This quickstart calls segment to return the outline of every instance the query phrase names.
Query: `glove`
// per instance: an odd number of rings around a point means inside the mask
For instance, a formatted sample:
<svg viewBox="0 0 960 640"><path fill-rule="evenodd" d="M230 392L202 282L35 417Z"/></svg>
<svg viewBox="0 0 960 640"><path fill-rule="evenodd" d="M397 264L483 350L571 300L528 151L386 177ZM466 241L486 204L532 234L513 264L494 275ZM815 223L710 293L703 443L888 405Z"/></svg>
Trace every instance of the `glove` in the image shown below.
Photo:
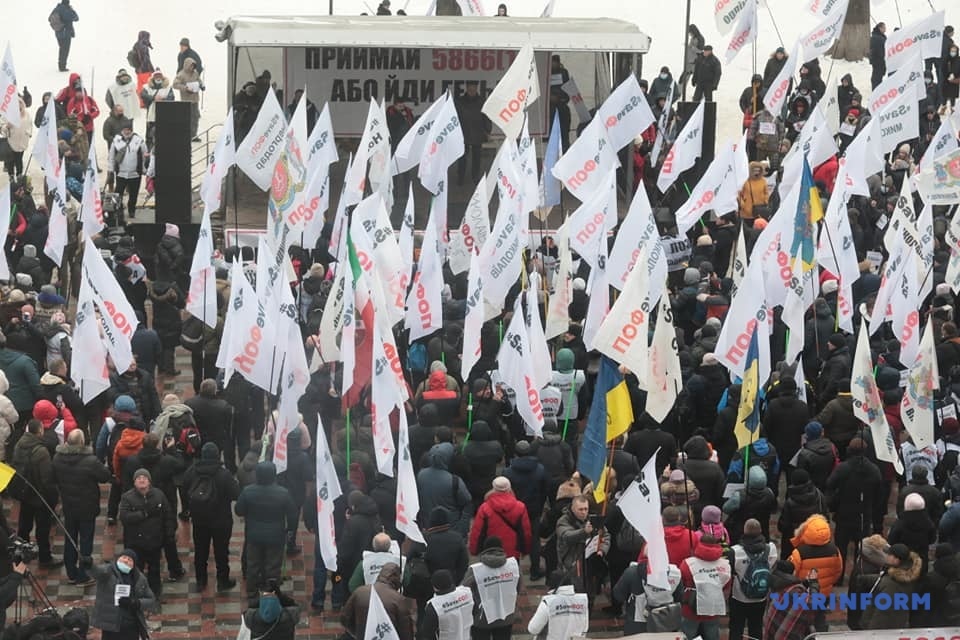
<svg viewBox="0 0 960 640"><path fill-rule="evenodd" d="M140 607L140 603L139 599L123 596L118 601L118 606L133 612L137 611Z"/></svg>

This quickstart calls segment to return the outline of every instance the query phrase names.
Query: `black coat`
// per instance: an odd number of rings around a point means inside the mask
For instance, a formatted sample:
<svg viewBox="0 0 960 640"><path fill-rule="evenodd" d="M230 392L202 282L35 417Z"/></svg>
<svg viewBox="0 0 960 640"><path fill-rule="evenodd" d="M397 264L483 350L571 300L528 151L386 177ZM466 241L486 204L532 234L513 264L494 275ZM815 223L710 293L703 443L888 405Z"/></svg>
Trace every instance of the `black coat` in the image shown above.
<svg viewBox="0 0 960 640"><path fill-rule="evenodd" d="M217 489L216 501L212 506L202 511L191 511L191 517L194 527L203 527L211 529L229 531L232 527L233 522L231 504L240 496L240 487L233 475L217 460L208 460L200 459L191 466L185 473L183 477L183 486L188 492L197 478L207 476L213 476Z"/></svg>
<svg viewBox="0 0 960 640"><path fill-rule="evenodd" d="M125 547L146 550L156 550L161 548L166 541L175 538L177 518L174 508L159 489L152 487L144 495L135 489L125 492L121 498L119 508L119 518L123 526L123 543Z"/></svg>
<svg viewBox="0 0 960 640"><path fill-rule="evenodd" d="M527 509L531 522L535 522L541 514L549 492L549 485L544 467L534 455L520 456L512 460L509 467L503 470L503 475L510 481L515 497L524 503Z"/></svg>
<svg viewBox="0 0 960 640"><path fill-rule="evenodd" d="M185 253L179 238L168 235L164 235L158 245L156 254L157 270L157 279L171 279L176 280L179 275L185 274L189 266L189 258Z"/></svg>
<svg viewBox="0 0 960 640"><path fill-rule="evenodd" d="M134 473L139 469L143 468L150 472L152 486L162 491L169 502L175 505L177 491L174 478L180 474L187 468L182 456L175 448L167 451L161 451L160 449L143 447L140 452L128 457L123 463L121 480L124 492L132 489L134 485Z"/></svg>
<svg viewBox="0 0 960 640"><path fill-rule="evenodd" d="M543 466L551 486L554 488L572 476L575 467L571 449L569 444L561 439L560 435L545 433L543 438L534 442L531 451ZM552 500L552 495L547 496Z"/></svg>
<svg viewBox="0 0 960 640"><path fill-rule="evenodd" d="M871 33L869 51L869 64L879 73L886 73L886 60L885 46L886 38L885 34L880 31L879 27L875 27Z"/></svg>
<svg viewBox="0 0 960 640"><path fill-rule="evenodd" d="M718 464L709 460L709 452L706 441L700 436L694 436L683 446L687 457L682 466L686 472L688 479L694 482L700 495L700 500L694 505L694 513L699 514L703 506L710 505L721 505L723 501L723 494L726 481L726 476Z"/></svg>
<svg viewBox="0 0 960 640"><path fill-rule="evenodd" d="M838 392L838 385L841 380L849 380L851 373L851 355L848 347L842 346L833 350L826 358L823 364L818 378L816 391L818 401L823 405L835 397Z"/></svg>
<svg viewBox="0 0 960 640"><path fill-rule="evenodd" d="M888 544L893 545L901 542L918 554L924 561L924 567L929 554L929 546L935 542L937 537L937 529L924 509L919 511L908 511L901 514L891 527L887 538Z"/></svg>
<svg viewBox="0 0 960 640"><path fill-rule="evenodd" d="M827 481L830 475L834 470L837 459L836 449L831 441L825 437L821 437L814 440L808 441L800 451L797 462L797 468L806 470L810 475L813 484L822 490L826 488Z"/></svg>
<svg viewBox="0 0 960 640"><path fill-rule="evenodd" d="M112 476L107 467L98 460L90 446L78 446L65 443L58 446L52 462L54 480L58 487L62 500L63 517L76 521L91 521L100 514L100 484L111 482Z"/></svg>
<svg viewBox="0 0 960 640"><path fill-rule="evenodd" d="M497 476L498 465L504 456L503 446L494 438L488 425L482 421L475 421L472 426L471 437L468 443L463 448L463 454L470 467L470 475L468 486L475 505L479 506L483 501L485 493L491 489L493 479Z"/></svg>
<svg viewBox="0 0 960 640"><path fill-rule="evenodd" d="M153 305L154 321L153 325L159 336L163 347L172 348L180 344L180 338L182 326L180 310L184 308L186 300L182 290L172 280L158 281L149 284L148 292Z"/></svg>
<svg viewBox="0 0 960 640"><path fill-rule="evenodd" d="M809 422L810 412L808 405L794 395L777 397L770 401L764 414L762 421L768 439L774 446L780 455L782 464L788 464L800 449L801 439L805 425Z"/></svg>
<svg viewBox="0 0 960 640"><path fill-rule="evenodd" d="M441 569L445 569L451 572L455 584L460 584L465 576L469 563L469 556L465 540L463 536L446 525L424 530L424 537L427 544L424 554L424 558L432 574Z"/></svg>
<svg viewBox="0 0 960 640"><path fill-rule="evenodd" d="M298 525L298 515L296 507L287 489L276 484L276 470L273 464L268 462L260 462L256 468L256 483L245 487L238 497L235 507L235 514L245 518L245 534L247 542L263 545L281 546L285 544L287 531L295 531Z"/></svg>
<svg viewBox="0 0 960 640"><path fill-rule="evenodd" d="M782 60L778 60L775 56L771 56L767 61L764 68L763 77L763 87L768 89L783 68L787 61L788 57L786 55Z"/></svg>
<svg viewBox="0 0 960 640"><path fill-rule="evenodd" d="M221 452L227 450L228 436L231 432L231 425L233 417L233 408L224 400L217 398L210 398L200 395L196 395L188 399L184 403L192 410L195 422L200 433L203 444L210 442L215 443Z"/></svg>
<svg viewBox="0 0 960 640"><path fill-rule="evenodd" d="M920 495L925 501L925 510L934 524L937 525L944 512L944 502L942 494L936 487L932 486L926 478L920 480L912 478L899 491L897 506L897 511L898 517L904 513L904 501L909 494L916 493Z"/></svg>
<svg viewBox="0 0 960 640"><path fill-rule="evenodd" d="M827 503L821 491L812 482L809 481L799 485L788 485L786 492L786 496L777 525L783 539L791 538L796 530L806 519L815 514L828 515Z"/></svg>
<svg viewBox="0 0 960 640"><path fill-rule="evenodd" d="M872 526L873 509L882 487L883 480L879 468L863 455L849 453L849 457L837 467L828 479L826 495L829 499L836 523L851 527L859 527L863 523L863 535L868 535Z"/></svg>
<svg viewBox="0 0 960 640"><path fill-rule="evenodd" d="M655 452L657 453L656 470L659 477L676 453L677 447L676 439L672 434L654 426L635 430L629 434L624 450L634 456L641 467L646 464L649 459Z"/></svg>
<svg viewBox="0 0 960 640"><path fill-rule="evenodd" d="M367 495L363 495L356 502L350 510L350 516L343 528L338 539L338 565L340 572L344 575L351 575L357 565L362 559L363 550L372 550L372 540L375 534L381 531L382 527L376 502Z"/></svg>
<svg viewBox="0 0 960 640"><path fill-rule="evenodd" d="M719 60L716 56L712 55L708 57L702 55L697 58L695 63L692 81L694 86L706 91L715 90L719 83L722 73L722 68Z"/></svg>
<svg viewBox="0 0 960 640"><path fill-rule="evenodd" d="M142 369L138 368L134 376L129 376L126 372L122 375L112 370L109 377L111 387L109 391L108 398L111 403L120 395L128 395L133 398L144 421L148 423L156 418L161 411L160 402L153 375Z"/></svg>

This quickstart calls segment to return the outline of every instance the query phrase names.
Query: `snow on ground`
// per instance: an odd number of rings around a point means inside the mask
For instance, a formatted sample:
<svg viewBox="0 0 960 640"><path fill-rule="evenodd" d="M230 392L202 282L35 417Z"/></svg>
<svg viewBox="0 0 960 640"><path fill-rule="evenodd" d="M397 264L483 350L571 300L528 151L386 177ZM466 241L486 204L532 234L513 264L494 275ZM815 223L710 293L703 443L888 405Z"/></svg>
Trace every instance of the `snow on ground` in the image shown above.
<svg viewBox="0 0 960 640"><path fill-rule="evenodd" d="M103 94L119 68L127 67L126 56L140 29L152 32L153 63L173 77L180 38L187 36L204 61L206 87L200 131L223 120L227 106L227 46L214 40L214 21L240 14L302 15L327 14L329 0L171 0L131 3L100 0L73 0L80 18L69 61L70 69L81 73L104 112ZM682 67L685 3L681 0L556 0L556 17L612 17L632 21L653 38L651 50L644 60L644 77L652 79L663 65L669 66L678 78ZM37 105L44 90L57 91L66 84L67 77L56 70L56 41L46 19L55 1L20 2L15 13L0 23L0 46L10 40L20 83L29 87ZM774 19L788 52L797 38L815 25L817 19L805 13L806 0L773 0L759 8L759 37L756 47L756 71L760 74L769 55L781 43L774 25ZM723 79L714 98L718 103L718 143L739 137L741 116L736 102L754 70L752 50L746 49L729 65L724 65ZM930 14L932 8L947 8L947 25L960 21L960 7L952 0L898 0L904 26ZM720 35L714 24L712 0L693 0L691 19L722 58L728 39ZM821 63L828 86L835 86L843 74L852 73L855 85L866 95L869 91L870 68L865 60L859 63L835 62ZM374 11L378 0L333 0L335 14L355 14ZM509 12L516 16L539 16L547 0L507 0ZM899 23L895 1L874 2L873 17L895 28ZM424 15L430 0L408 0L406 9L409 15ZM497 0L482 0L488 14L496 12ZM98 121L96 139L101 148L100 157L105 157ZM405 0L393 0L393 10L403 8Z"/></svg>

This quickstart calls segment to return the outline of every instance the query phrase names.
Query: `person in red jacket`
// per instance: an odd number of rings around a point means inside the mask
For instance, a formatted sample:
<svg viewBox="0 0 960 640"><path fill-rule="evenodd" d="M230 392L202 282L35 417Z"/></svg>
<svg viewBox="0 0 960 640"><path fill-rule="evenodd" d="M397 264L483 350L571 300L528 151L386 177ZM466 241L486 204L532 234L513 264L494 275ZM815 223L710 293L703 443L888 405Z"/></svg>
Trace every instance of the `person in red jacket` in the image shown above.
<svg viewBox="0 0 960 640"><path fill-rule="evenodd" d="M83 126L88 138L88 145L92 140L94 129L94 121L100 114L99 108L95 100L90 97L83 85L80 74L70 73L68 85L62 89L54 100L63 107L67 116L74 115Z"/></svg>
<svg viewBox="0 0 960 640"><path fill-rule="evenodd" d="M41 421L44 428L44 440L56 445L65 441L70 432L77 428L77 423L73 414L66 406L59 407L48 400L40 400L33 406L33 417ZM63 421L62 434L55 431L51 434L47 433L52 429L56 430L58 421Z"/></svg>
<svg viewBox="0 0 960 640"><path fill-rule="evenodd" d="M670 564L679 566L681 562L692 555L702 536L701 531L692 531L683 520L684 510L680 509L675 506L668 506L663 510L662 517L665 538Z"/></svg>
<svg viewBox="0 0 960 640"><path fill-rule="evenodd" d="M471 527L469 541L469 552L475 556L480 553L486 540L494 536L501 540L505 554L509 557L519 558L530 551L531 528L526 506L514 496L510 481L505 477L499 476L492 481L493 487L477 511Z"/></svg>
<svg viewBox="0 0 960 640"><path fill-rule="evenodd" d="M814 181L821 182L825 185L828 195L833 193L839 168L837 155L833 155L827 160L816 168L813 173Z"/></svg>
<svg viewBox="0 0 960 640"><path fill-rule="evenodd" d="M683 591L680 628L687 638L692 639L699 635L704 640L719 640L720 619L727 614L727 603L732 585L732 578L730 562L718 540L712 536L706 535L701 538L694 551L693 556L684 560L680 565L681 578Z"/></svg>

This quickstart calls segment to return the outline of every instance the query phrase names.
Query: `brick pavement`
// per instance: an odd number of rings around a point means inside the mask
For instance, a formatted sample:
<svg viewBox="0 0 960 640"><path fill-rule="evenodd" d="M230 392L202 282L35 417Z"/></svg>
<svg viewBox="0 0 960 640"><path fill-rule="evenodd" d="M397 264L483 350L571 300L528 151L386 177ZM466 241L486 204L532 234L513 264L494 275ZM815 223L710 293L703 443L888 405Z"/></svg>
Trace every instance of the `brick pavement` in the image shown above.
<svg viewBox="0 0 960 640"><path fill-rule="evenodd" d="M162 615L156 616L162 623L161 630L152 634L156 639L177 638L196 640L217 640L235 637L245 599L240 568L240 556L243 543L243 522L236 518L230 545L231 574L238 579L238 585L233 591L222 594L216 592L215 568L212 557L209 563L210 585L203 593L198 592L193 579L191 524L178 521L177 539L181 560L188 575L178 583L164 583ZM329 609L329 583L326 613L314 613L309 606L312 591L313 537L300 526L298 539L304 553L285 559L284 574L287 578L281 588L292 595L302 605L301 620L297 634L298 638L327 640L338 637L343 630L338 621L338 614ZM50 599L61 612L76 606L92 607L96 587L81 588L69 585L62 568L49 572L38 568L34 573ZM122 548L122 527L106 525L106 491L104 487L101 492L103 499L102 515L98 518L93 557L96 561L113 558L116 551ZM602 608L609 604L607 594L597 596L591 619L590 637L612 637L622 635L622 622L603 613ZM543 581L532 583L526 580L518 601L523 623L515 625L515 637L527 637L526 626L545 590ZM192 381L188 354L180 350L176 364L182 373L176 380L160 378L161 393L178 392L189 398L192 393ZM58 531L53 532L54 553L62 557L64 536ZM16 523L17 504L10 500L5 506L8 522ZM829 618L833 630L845 629L842 614L833 614ZM99 631L92 630L89 637L99 639ZM528 575L528 562L523 560L524 574ZM8 612L8 621L13 621L13 607ZM725 640L727 635L725 628L721 634Z"/></svg>

